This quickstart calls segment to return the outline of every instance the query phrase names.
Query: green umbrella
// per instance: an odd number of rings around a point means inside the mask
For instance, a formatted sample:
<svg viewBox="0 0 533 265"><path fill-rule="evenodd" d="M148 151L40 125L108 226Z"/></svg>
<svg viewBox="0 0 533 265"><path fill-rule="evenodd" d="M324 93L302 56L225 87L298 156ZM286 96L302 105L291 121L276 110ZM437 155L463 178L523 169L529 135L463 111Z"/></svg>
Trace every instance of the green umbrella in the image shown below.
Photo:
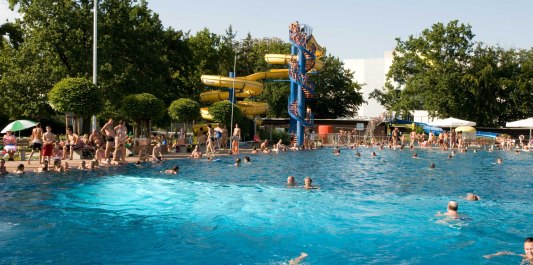
<svg viewBox="0 0 533 265"><path fill-rule="evenodd" d="M2 133L6 133L7 131L11 131L13 132L22 130L36 126L37 123L29 120L17 120L13 122L12 122L5 127L1 132Z"/></svg>

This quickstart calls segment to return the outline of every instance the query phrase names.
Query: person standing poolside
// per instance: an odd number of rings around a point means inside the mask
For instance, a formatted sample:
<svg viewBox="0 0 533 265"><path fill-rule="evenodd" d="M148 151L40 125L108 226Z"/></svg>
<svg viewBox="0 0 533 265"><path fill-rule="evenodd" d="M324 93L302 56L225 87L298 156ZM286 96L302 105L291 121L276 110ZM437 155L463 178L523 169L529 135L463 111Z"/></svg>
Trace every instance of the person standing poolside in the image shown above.
<svg viewBox="0 0 533 265"><path fill-rule="evenodd" d="M222 125L222 135L220 140L222 144L221 145L221 149L222 147L225 151L228 147L228 131L225 125Z"/></svg>
<svg viewBox="0 0 533 265"><path fill-rule="evenodd" d="M105 138L106 143L105 148L105 153L104 157L107 161L111 153L111 149L114 147L115 135L116 135L115 131L113 127L113 119L109 119L109 120L101 129L102 134Z"/></svg>
<svg viewBox="0 0 533 265"><path fill-rule="evenodd" d="M215 154L214 145L216 140L215 136L215 132L210 123L207 126L207 135L206 150L205 152L207 156L208 154L209 156L210 152L213 157Z"/></svg>
<svg viewBox="0 0 533 265"><path fill-rule="evenodd" d="M533 265L533 237L527 237L524 242L524 250L525 254L519 254L507 251L503 251L495 253L495 254L486 255L482 256L487 259L491 259L492 257L506 255L511 255L520 256L524 258L520 264L528 264Z"/></svg>
<svg viewBox="0 0 533 265"><path fill-rule="evenodd" d="M67 138L65 146L63 148L63 158L61 159L66 159L67 153L68 151L69 155L69 160L73 160L73 151L83 146L79 143L80 141L79 136L73 132L71 128L67 128Z"/></svg>
<svg viewBox="0 0 533 265"><path fill-rule="evenodd" d="M114 127L116 137L115 138L115 149L113 155L113 160L115 161L119 161L119 155L120 157L120 161L125 162L126 147L125 147L127 135L127 127L125 126L125 122L121 120L115 128Z"/></svg>
<svg viewBox="0 0 533 265"><path fill-rule="evenodd" d="M29 156L27 163L29 165L32 163L30 162L35 151L38 150L39 156L39 162L41 165L42 161L42 154L41 152L43 144L43 133L40 122L36 123L36 127L32 130L32 134L30 138L31 144L31 148L32 150Z"/></svg>
<svg viewBox="0 0 533 265"><path fill-rule="evenodd" d="M223 132L219 122L217 125L218 126L214 128L215 137L216 141L216 148L219 149L221 148L221 140Z"/></svg>
<svg viewBox="0 0 533 265"><path fill-rule="evenodd" d="M236 155L239 154L239 143L241 139L241 130L238 125L239 124L235 124L235 128L233 132L232 143L231 145L232 153Z"/></svg>
<svg viewBox="0 0 533 265"><path fill-rule="evenodd" d="M56 135L52 133L52 129L51 126L46 126L46 131L43 135L43 143L44 145L42 154L43 158L43 159L47 159L49 163L52 163L51 159L52 153L56 139Z"/></svg>
<svg viewBox="0 0 533 265"><path fill-rule="evenodd" d="M399 134L399 130L400 129L396 128L392 131L392 144L393 146L397 146L398 142Z"/></svg>
<svg viewBox="0 0 533 265"><path fill-rule="evenodd" d="M417 134L415 130L413 130L412 132L411 130L410 137L410 146L414 146L415 141L417 137Z"/></svg>
<svg viewBox="0 0 533 265"><path fill-rule="evenodd" d="M15 136L12 133L9 129L3 137L4 150L8 155L8 161L14 161L14 159L13 157L15 153L17 150L17 140Z"/></svg>

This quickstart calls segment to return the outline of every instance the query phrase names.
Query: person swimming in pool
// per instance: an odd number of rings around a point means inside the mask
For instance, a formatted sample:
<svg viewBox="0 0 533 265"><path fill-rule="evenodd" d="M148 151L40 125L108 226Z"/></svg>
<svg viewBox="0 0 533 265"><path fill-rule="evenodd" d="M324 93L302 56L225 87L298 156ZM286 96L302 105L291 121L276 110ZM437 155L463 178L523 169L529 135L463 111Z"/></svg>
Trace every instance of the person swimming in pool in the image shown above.
<svg viewBox="0 0 533 265"><path fill-rule="evenodd" d="M287 186L290 187L295 187L297 185L294 177L292 176L288 176L287 181Z"/></svg>
<svg viewBox="0 0 533 265"><path fill-rule="evenodd" d="M467 193L467 195L465 197L466 200L471 201L476 201L480 200L480 197L478 195L471 193Z"/></svg>
<svg viewBox="0 0 533 265"><path fill-rule="evenodd" d="M304 188L307 189L318 189L319 187L312 185L312 180L308 175L306 178L305 176L304 183Z"/></svg>
<svg viewBox="0 0 533 265"><path fill-rule="evenodd" d="M527 237L524 242L524 250L525 254L520 254L507 251L503 251L492 254L482 256L487 259L490 259L496 256L509 255L511 255L520 256L524 258L520 264L528 264L533 265L533 237Z"/></svg>
<svg viewBox="0 0 533 265"><path fill-rule="evenodd" d="M163 172L166 174L178 174L180 167L176 165L176 167L175 165L172 169L168 169Z"/></svg>
<svg viewBox="0 0 533 265"><path fill-rule="evenodd" d="M457 202L452 200L453 201L449 201L447 207L447 212L445 213L441 213L439 212L435 215L438 216L446 216L451 217L455 219L459 219L460 216L458 212L458 204Z"/></svg>

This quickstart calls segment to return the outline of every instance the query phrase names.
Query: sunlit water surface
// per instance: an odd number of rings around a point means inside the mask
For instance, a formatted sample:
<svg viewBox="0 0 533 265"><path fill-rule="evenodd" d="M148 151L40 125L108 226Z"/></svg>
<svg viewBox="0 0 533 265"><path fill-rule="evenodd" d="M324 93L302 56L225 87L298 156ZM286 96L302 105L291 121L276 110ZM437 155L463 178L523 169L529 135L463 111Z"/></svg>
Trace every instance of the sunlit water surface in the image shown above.
<svg viewBox="0 0 533 265"><path fill-rule="evenodd" d="M519 264L521 260L511 256L485 260L483 255L505 250L521 252L523 239L533 235L533 179L533 153L489 152L484 151L458 154L449 160L446 153L434 150L416 150L420 158L413 160L411 150L375 150L379 157L370 158L371 149L361 148L361 158L356 158L354 150L343 149L340 156L333 156L330 149L251 156L252 162L234 168L231 157L223 157L213 162L183 159L166 162L162 165L146 164L141 169L133 165L90 172L73 170L64 174L49 173L0 176L0 264L147 264L284 264L301 252L310 254L303 264ZM452 199L459 201L459 210L466 217L462 220L444 220L434 214L445 210L447 202ZM294 175L301 185L305 176L310 176L320 189L287 188L284 184L288 175ZM166 175L159 172L177 164L181 167L179 175ZM472 191L483 199L477 202L468 202L460 197ZM495 164L496 157L504 158L504 164ZM428 167L431 161L436 164L435 170Z"/></svg>

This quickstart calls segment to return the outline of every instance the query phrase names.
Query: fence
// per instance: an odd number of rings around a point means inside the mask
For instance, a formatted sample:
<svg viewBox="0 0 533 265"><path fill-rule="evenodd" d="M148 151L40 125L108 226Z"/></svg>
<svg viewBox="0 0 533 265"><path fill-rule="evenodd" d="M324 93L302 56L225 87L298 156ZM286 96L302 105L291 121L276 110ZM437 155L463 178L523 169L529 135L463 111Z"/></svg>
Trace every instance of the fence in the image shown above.
<svg viewBox="0 0 533 265"><path fill-rule="evenodd" d="M351 145L355 143L358 143L362 142L365 144L369 144L371 140L367 138L365 141L365 135L340 134L338 133L329 133L331 134L321 135L319 137L322 141L323 144L336 145L342 146L343 145ZM376 143L385 141L389 138L386 136L373 136L374 140Z"/></svg>

